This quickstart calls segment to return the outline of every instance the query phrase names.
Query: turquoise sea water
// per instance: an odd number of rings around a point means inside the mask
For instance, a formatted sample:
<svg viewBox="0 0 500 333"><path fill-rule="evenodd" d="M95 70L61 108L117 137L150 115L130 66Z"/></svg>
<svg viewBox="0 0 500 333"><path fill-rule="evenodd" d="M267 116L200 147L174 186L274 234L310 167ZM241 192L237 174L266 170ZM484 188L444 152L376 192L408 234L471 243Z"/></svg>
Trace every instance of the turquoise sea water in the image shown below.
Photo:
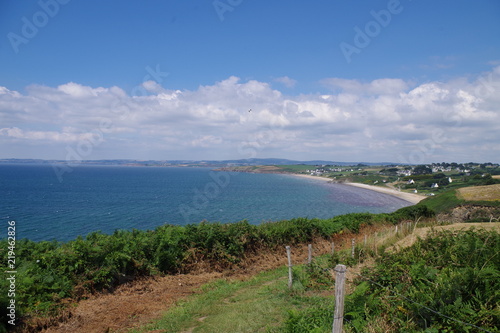
<svg viewBox="0 0 500 333"><path fill-rule="evenodd" d="M99 230L108 234L117 229L152 229L165 223L183 225L207 220L211 222L235 222L245 219L254 224L297 217L326 218L353 212L390 212L411 204L398 198L367 190L339 184L329 184L320 180L312 180L288 175L217 172L207 168L127 167L101 166L85 166L75 167L60 180L51 165L0 165L0 220L5 228L0 229L0 238L6 238L8 220L16 220L17 238L27 238L38 241L55 239L65 241Z"/></svg>

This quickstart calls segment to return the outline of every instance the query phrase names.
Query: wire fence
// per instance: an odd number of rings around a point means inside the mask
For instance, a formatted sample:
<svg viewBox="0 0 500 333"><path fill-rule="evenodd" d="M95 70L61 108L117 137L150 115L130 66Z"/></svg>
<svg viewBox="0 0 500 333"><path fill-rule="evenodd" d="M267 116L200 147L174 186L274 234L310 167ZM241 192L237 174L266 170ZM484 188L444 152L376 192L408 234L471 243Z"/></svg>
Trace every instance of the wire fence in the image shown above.
<svg viewBox="0 0 500 333"><path fill-rule="evenodd" d="M387 286L382 285L381 283L377 282L370 278L346 268L344 265L337 265L333 270L334 272L344 274L348 271L352 274L398 297L403 300L428 311L436 315L459 324L462 325L471 327L483 332L493 333L493 332L474 324L452 317L434 309L394 290ZM333 316L336 321L345 321L351 323L343 314L344 303L343 305L344 295L337 299L337 287L335 291L336 300L342 300L342 304L337 305ZM307 264L309 265L312 260L312 247L309 243L308 248L309 256L308 254ZM335 320L334 321L332 333L342 332L342 329L335 328ZM287 247L290 270L291 266L290 247ZM353 239L351 251L354 252L355 248L354 240ZM290 272L289 288L292 288L291 274ZM336 310L339 305L342 309L342 313L340 313ZM332 242L332 244L332 256L335 250ZM341 279L345 279L343 275ZM335 278L338 279L338 274ZM366 245L366 238L365 240L365 247ZM396 234L398 231L396 228ZM343 266L339 269L338 269L341 266Z"/></svg>

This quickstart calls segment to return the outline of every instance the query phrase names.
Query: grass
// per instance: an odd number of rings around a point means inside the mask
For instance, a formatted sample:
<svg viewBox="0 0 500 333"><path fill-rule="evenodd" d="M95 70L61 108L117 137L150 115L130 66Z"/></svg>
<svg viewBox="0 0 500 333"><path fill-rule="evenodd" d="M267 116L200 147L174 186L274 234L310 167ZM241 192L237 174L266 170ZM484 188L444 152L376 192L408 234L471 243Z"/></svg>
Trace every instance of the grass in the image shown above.
<svg viewBox="0 0 500 333"><path fill-rule="evenodd" d="M315 332L331 332L331 322L327 326L322 319L322 324L315 325L315 321L319 321L322 314L312 313L308 316L308 310L322 303L322 308L329 317L333 307L333 282L331 272L324 267L334 267L337 260L347 263L350 259L350 249L336 251L336 256L326 255L315 257L311 265L293 265L293 289L288 289L288 266L261 273L246 281L231 281L223 279L207 284L200 289L200 293L180 302L164 314L162 318L144 327L130 332L139 333L154 331L169 332L219 333L226 332L261 332L274 333L289 332L291 327L301 327L290 332L298 332L302 329L309 332L310 327ZM398 234L393 233L395 226L391 226L386 229L367 237L366 244L361 243L356 246L356 262L363 262L408 234L411 229L400 226Z"/></svg>
<svg viewBox="0 0 500 333"><path fill-rule="evenodd" d="M454 189L446 191L435 196L430 196L419 203L414 207L422 206L426 206L437 214L450 212L454 208L460 206L476 206L491 207L495 210L489 212L485 211L486 217L470 220L471 221L482 221L491 215L498 216L498 207L500 207L500 184L494 185L466 187L458 189Z"/></svg>
<svg viewBox="0 0 500 333"><path fill-rule="evenodd" d="M304 172L307 170L314 169L317 167L313 165L277 165L276 167L280 168L281 169L285 172L300 173Z"/></svg>
<svg viewBox="0 0 500 333"><path fill-rule="evenodd" d="M287 274L286 267L263 273L247 281L237 281L219 280L208 284L202 287L201 293L179 303L164 315L162 319L143 328L132 332L145 332L159 330L167 332L269 332L276 328L276 324L284 321L287 314L285 310L289 301L289 295L286 278Z"/></svg>
<svg viewBox="0 0 500 333"><path fill-rule="evenodd" d="M466 202L463 200L458 198L456 194L456 190L450 190L445 192L444 192L439 195L427 198L420 202L418 205L424 205L437 213L445 212L449 210Z"/></svg>
<svg viewBox="0 0 500 333"><path fill-rule="evenodd" d="M494 185L468 187L462 188L458 190L458 197L465 200L472 201L500 201L500 184L496 184Z"/></svg>

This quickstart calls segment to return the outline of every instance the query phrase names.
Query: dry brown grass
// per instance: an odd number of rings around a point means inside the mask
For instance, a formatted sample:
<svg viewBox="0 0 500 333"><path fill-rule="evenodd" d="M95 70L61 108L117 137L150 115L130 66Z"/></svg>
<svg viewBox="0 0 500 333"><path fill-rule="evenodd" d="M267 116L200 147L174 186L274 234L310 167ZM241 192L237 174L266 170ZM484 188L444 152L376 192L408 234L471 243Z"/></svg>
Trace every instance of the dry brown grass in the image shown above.
<svg viewBox="0 0 500 333"><path fill-rule="evenodd" d="M461 188L457 190L458 196L462 199L470 201L500 201L500 184L494 184L496 185L478 186Z"/></svg>
<svg viewBox="0 0 500 333"><path fill-rule="evenodd" d="M416 229L409 235L395 243L393 246L387 249L388 252L397 251L403 248L408 247L412 245L420 238L424 239L427 235L433 231L437 231L446 230L455 231L471 229L472 228L490 230L500 230L500 222L494 222L496 223L489 222L491 223L459 223L442 226L437 226L421 228Z"/></svg>
<svg viewBox="0 0 500 333"><path fill-rule="evenodd" d="M284 171L280 168L275 166L260 166L254 171L258 172L267 173L281 172Z"/></svg>

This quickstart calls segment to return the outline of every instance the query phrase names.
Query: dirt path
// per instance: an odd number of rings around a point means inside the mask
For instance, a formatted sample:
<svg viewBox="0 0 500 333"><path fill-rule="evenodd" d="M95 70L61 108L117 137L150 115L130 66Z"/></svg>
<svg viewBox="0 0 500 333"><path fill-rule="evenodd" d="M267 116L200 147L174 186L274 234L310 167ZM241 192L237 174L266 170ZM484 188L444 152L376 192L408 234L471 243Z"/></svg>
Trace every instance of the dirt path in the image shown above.
<svg viewBox="0 0 500 333"><path fill-rule="evenodd" d="M159 316L167 308L171 306L178 300L194 293L197 288L211 280L221 277L221 273L206 273L195 275L179 275L149 278L120 286L114 293L96 295L86 300L80 301L75 309L71 310L71 318L58 326L49 328L42 332L122 332Z"/></svg>

